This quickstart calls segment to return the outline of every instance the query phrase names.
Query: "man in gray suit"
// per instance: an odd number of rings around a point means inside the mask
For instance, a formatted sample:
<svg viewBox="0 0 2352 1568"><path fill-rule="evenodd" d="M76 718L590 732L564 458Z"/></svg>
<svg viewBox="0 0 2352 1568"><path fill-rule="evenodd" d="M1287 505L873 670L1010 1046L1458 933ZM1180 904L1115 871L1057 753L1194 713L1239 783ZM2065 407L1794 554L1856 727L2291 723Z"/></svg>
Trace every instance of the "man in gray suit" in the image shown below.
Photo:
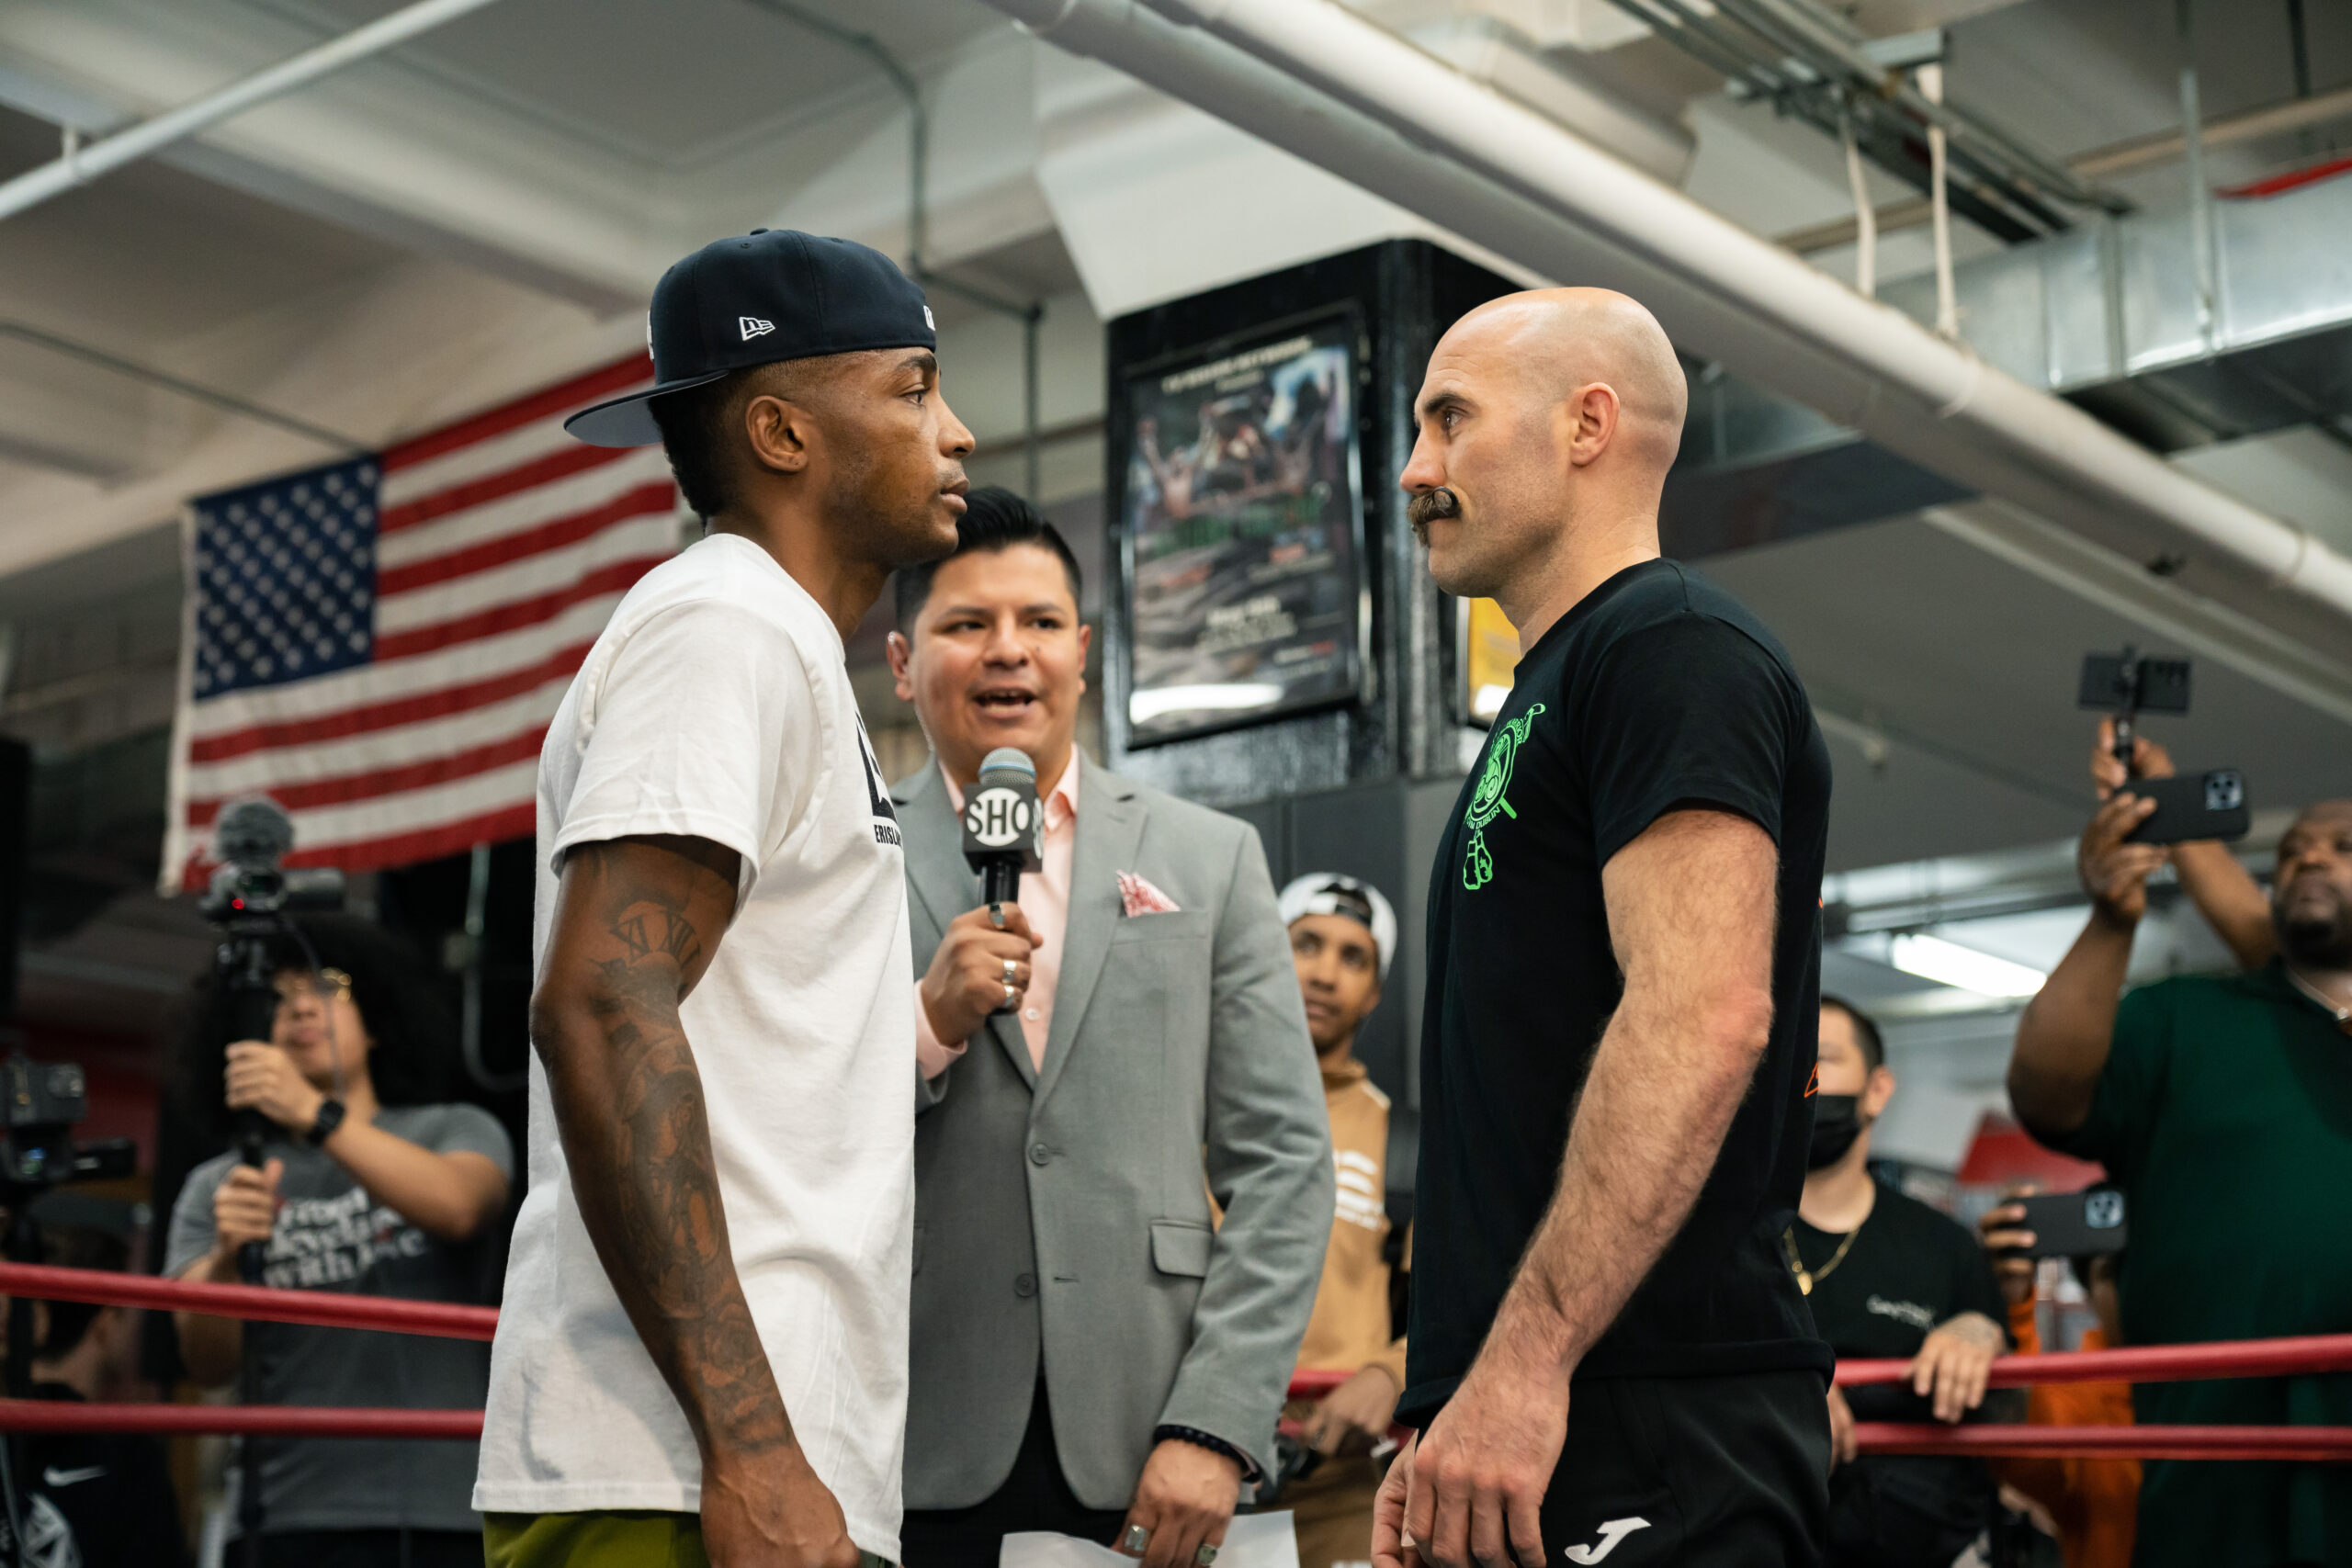
<svg viewBox="0 0 2352 1568"><path fill-rule="evenodd" d="M890 657L900 697L915 703L935 759L893 791L905 846L918 1007L917 1213L903 1554L909 1568L994 1568L1003 1534L1045 1529L1114 1544L1152 1568L1206 1568L1244 1483L1261 1475L1319 1277L1334 1203L1330 1145L1313 1052L1262 849L1248 825L1099 769L1073 743L1089 631L1079 622L1079 569L1061 537L1017 496L986 489L970 494L955 557L900 575ZM957 809L987 751L1009 744L1033 758L1045 807L1044 865L993 918L961 855Z"/></svg>

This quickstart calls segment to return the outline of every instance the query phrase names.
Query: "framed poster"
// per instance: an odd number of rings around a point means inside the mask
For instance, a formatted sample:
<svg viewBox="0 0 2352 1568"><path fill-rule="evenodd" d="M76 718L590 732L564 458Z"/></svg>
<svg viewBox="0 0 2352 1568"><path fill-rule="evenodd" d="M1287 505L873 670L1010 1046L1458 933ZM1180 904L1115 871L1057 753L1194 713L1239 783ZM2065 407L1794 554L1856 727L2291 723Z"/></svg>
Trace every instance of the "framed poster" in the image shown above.
<svg viewBox="0 0 2352 1568"><path fill-rule="evenodd" d="M1128 746L1141 747L1255 722L1301 709L1357 699L1368 660L1369 603L1363 558L1357 389L1363 333L1351 304L1161 359L1128 374L1124 390L1128 434L1122 558L1129 613Z"/></svg>

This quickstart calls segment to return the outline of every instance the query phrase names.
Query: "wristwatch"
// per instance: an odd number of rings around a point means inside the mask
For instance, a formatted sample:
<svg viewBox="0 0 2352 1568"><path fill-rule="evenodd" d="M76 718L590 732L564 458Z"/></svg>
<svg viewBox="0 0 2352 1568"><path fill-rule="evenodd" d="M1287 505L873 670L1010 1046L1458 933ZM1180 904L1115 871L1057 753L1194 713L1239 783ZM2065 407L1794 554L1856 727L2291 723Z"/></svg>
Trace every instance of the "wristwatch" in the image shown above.
<svg viewBox="0 0 2352 1568"><path fill-rule="evenodd" d="M313 1123L305 1135L306 1141L313 1146L321 1146L343 1123L346 1115L346 1108L340 1100L330 1097L322 1100Z"/></svg>

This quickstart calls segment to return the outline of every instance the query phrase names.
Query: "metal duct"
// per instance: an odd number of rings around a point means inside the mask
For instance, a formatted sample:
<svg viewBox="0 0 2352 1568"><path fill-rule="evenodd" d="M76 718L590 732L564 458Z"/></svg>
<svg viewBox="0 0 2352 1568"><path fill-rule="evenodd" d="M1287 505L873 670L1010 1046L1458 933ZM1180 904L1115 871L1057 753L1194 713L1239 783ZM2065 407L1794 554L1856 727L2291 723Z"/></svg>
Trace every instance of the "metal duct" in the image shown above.
<svg viewBox="0 0 2352 1568"><path fill-rule="evenodd" d="M1254 59L1127 0L989 0L1057 45L1096 58L1545 275L1619 288L1649 304L1681 347L1724 363L1965 486L2003 497L2140 560L2162 554L2183 558L2185 585L2233 598L2313 637L2352 647L2352 564L2302 533L2176 471L2080 411L2024 385L1505 98L1392 34L1323 0L1227 0L1182 10L1263 59Z"/></svg>

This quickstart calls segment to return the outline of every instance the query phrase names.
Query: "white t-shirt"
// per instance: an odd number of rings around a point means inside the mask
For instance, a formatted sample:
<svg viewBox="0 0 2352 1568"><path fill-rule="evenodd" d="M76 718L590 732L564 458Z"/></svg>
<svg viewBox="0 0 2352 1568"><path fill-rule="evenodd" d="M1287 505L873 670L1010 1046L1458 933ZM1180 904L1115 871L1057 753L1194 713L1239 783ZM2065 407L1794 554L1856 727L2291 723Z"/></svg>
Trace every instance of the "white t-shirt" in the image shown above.
<svg viewBox="0 0 2352 1568"><path fill-rule="evenodd" d="M617 606L552 721L540 759L536 952L543 961L563 853L573 845L637 834L692 835L735 850L741 863L737 912L681 1015L701 1080L737 1272L802 1449L842 1506L855 1545L891 1562L899 1556L911 1235L914 1046L909 936L899 827L855 707L836 626L767 552L738 536L713 535L647 574ZM492 1369L474 1506L497 1513L698 1509L700 1461L685 1418L625 1314L580 1220L539 1061L531 1060L527 1195L517 1217Z"/></svg>

